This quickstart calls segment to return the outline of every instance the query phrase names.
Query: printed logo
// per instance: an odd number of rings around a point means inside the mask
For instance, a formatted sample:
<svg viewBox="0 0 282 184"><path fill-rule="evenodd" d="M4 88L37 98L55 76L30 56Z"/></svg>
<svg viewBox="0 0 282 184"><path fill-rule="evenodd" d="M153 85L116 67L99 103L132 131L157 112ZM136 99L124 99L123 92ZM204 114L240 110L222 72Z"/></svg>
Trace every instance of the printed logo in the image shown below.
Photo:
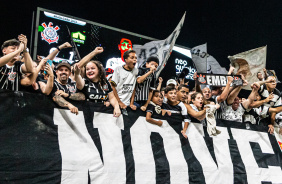
<svg viewBox="0 0 282 184"><path fill-rule="evenodd" d="M75 93L75 89L74 86L69 86L68 89L71 93Z"/></svg>
<svg viewBox="0 0 282 184"><path fill-rule="evenodd" d="M15 80L16 76L16 72L9 72L8 75L8 80L13 81Z"/></svg>
<svg viewBox="0 0 282 184"><path fill-rule="evenodd" d="M85 44L84 43L86 39L86 36L82 34L82 33L78 31L79 32L75 32L71 33L71 35L73 39L73 41L81 44Z"/></svg>
<svg viewBox="0 0 282 184"><path fill-rule="evenodd" d="M201 76L197 75L198 79L199 82L203 84L206 83L205 77L206 76L201 74L199 75Z"/></svg>
<svg viewBox="0 0 282 184"><path fill-rule="evenodd" d="M278 142L279 146L282 152L282 144L279 140Z"/></svg>
<svg viewBox="0 0 282 184"><path fill-rule="evenodd" d="M108 91L109 89L107 84L106 83L103 87L104 92L105 91Z"/></svg>
<svg viewBox="0 0 282 184"><path fill-rule="evenodd" d="M53 23L51 22L49 22L48 27L45 22L41 24L44 28L44 29L41 33L42 40L44 40L50 44L53 43L58 43L59 37L57 33L57 31L61 28L57 27L59 26L53 27Z"/></svg>

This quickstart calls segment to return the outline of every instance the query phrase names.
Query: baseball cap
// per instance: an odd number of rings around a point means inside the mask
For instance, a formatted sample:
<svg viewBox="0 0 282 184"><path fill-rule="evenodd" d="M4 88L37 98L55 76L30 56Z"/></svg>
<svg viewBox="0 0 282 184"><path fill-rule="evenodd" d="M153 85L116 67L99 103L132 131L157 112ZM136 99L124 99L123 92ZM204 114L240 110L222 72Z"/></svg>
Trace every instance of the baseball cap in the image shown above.
<svg viewBox="0 0 282 184"><path fill-rule="evenodd" d="M177 82L173 79L169 79L166 84L167 85L172 84L177 85Z"/></svg>
<svg viewBox="0 0 282 184"><path fill-rule="evenodd" d="M56 70L60 68L61 66L65 66L66 67L70 70L71 70L71 66L68 62L67 60L63 60L56 66Z"/></svg>

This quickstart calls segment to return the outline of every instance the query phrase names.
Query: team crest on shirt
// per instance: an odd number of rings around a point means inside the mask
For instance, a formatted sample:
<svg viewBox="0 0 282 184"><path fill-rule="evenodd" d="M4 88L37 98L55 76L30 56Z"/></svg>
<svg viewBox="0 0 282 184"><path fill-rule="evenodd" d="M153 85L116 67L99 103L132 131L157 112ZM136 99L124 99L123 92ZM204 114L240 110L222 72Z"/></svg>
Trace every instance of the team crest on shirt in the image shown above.
<svg viewBox="0 0 282 184"><path fill-rule="evenodd" d="M108 91L109 89L107 84L105 84L104 86L103 84L103 89L104 91Z"/></svg>
<svg viewBox="0 0 282 184"><path fill-rule="evenodd" d="M68 89L71 93L75 93L75 89L74 86L69 86Z"/></svg>
<svg viewBox="0 0 282 184"><path fill-rule="evenodd" d="M8 80L13 81L15 80L16 76L16 72L9 72L8 75Z"/></svg>

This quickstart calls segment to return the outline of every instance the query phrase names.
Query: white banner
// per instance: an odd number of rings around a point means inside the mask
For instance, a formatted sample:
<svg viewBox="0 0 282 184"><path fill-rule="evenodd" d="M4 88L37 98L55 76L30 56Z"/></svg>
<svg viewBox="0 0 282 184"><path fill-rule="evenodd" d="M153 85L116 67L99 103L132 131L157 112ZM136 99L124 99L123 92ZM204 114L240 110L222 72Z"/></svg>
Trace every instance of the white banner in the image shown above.
<svg viewBox="0 0 282 184"><path fill-rule="evenodd" d="M250 84L246 86L242 88L244 89L251 90L251 89L250 85L254 82L258 81L257 74L259 72L263 73L263 68L265 68L266 64L266 60L267 46L263 46L265 47L261 47L244 52L237 54L233 56L228 56L231 62L231 65L236 67L235 68L234 73L238 75L243 74L248 82Z"/></svg>

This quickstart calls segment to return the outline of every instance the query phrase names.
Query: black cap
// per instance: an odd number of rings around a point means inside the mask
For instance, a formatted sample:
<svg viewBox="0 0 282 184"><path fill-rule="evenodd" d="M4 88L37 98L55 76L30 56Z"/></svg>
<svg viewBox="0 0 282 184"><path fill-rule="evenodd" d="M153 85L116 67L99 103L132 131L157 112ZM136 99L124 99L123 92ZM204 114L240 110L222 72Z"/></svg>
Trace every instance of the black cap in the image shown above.
<svg viewBox="0 0 282 184"><path fill-rule="evenodd" d="M56 66L56 70L60 69L59 68L59 67L63 66L67 67L71 72L71 66L68 62L67 60L63 60Z"/></svg>
<svg viewBox="0 0 282 184"><path fill-rule="evenodd" d="M154 56L150 56L147 60L146 62L148 63L152 61L156 62L159 66L159 59L158 58Z"/></svg>

